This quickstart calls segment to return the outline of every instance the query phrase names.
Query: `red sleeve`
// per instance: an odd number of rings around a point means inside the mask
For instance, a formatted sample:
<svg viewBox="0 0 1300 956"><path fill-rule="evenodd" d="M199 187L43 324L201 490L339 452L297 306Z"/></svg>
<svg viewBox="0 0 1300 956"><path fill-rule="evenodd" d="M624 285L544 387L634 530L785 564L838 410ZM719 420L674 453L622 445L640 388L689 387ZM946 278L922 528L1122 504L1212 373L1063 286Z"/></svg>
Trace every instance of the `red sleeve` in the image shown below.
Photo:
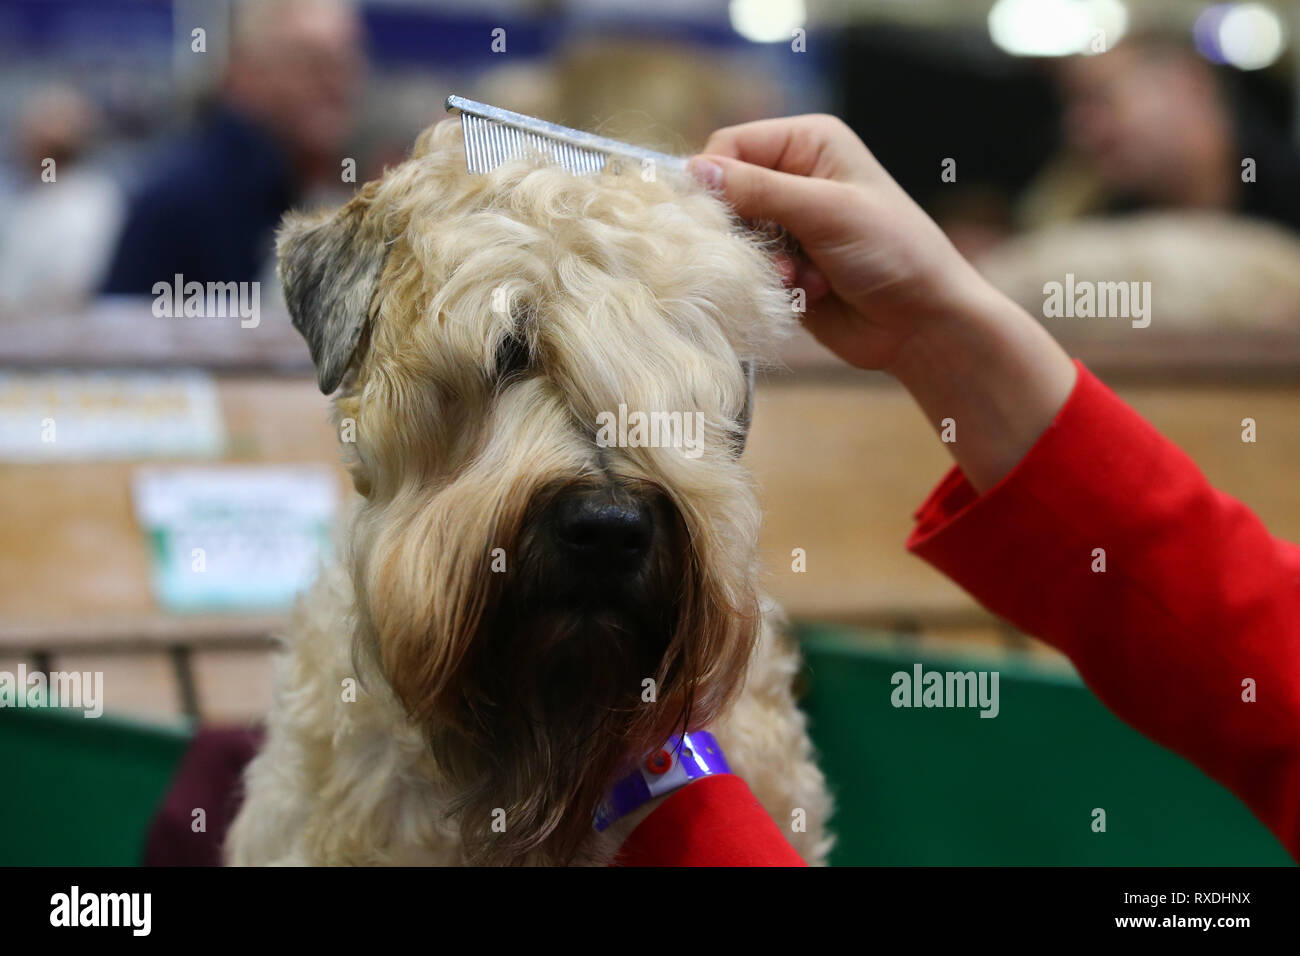
<svg viewBox="0 0 1300 956"><path fill-rule="evenodd" d="M1212 488L1191 460L1080 365L1077 385L1057 418L1015 470L982 497L954 469L918 511L908 547L976 597L986 608L1066 652L1096 695L1126 723L1187 758L1237 794L1300 860L1300 548L1274 538L1247 507ZM1245 679L1255 681L1257 701L1243 701ZM1094 549L1104 549L1105 572L1094 571ZM1242 444L1241 454L1257 453L1253 444Z"/></svg>
<svg viewBox="0 0 1300 956"><path fill-rule="evenodd" d="M625 842L615 863L621 866L805 866L803 861L784 837L777 826L740 777L730 774L719 774L696 781L671 794L635 829Z"/></svg>

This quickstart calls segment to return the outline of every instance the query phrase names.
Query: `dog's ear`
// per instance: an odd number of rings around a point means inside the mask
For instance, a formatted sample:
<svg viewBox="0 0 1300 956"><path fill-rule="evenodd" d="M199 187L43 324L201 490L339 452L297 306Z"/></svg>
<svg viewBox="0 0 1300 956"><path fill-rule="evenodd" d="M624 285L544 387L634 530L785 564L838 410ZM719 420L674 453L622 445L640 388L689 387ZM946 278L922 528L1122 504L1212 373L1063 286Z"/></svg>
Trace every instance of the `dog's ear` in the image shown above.
<svg viewBox="0 0 1300 956"><path fill-rule="evenodd" d="M383 238L366 213L369 203L357 198L332 214L308 216L290 213L283 222L277 239L278 271L293 326L305 337L317 371L319 388L330 395L342 381L368 321L373 294L385 260L386 248Z"/></svg>

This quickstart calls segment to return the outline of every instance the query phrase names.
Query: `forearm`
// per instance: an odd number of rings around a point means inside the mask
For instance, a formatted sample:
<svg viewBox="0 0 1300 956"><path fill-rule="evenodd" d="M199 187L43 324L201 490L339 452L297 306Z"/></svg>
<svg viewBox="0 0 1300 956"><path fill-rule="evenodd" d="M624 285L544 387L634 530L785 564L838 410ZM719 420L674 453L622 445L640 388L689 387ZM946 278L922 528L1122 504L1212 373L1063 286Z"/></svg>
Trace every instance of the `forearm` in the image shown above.
<svg viewBox="0 0 1300 956"><path fill-rule="evenodd" d="M937 431L942 432L944 419L952 419L955 439L946 445L971 484L982 493L997 484L1030 450L1064 404L1074 386L1077 371L1068 356L1043 327L1019 307L979 278L969 283L969 291L945 314L924 319L900 349L896 362L887 369L911 393Z"/></svg>

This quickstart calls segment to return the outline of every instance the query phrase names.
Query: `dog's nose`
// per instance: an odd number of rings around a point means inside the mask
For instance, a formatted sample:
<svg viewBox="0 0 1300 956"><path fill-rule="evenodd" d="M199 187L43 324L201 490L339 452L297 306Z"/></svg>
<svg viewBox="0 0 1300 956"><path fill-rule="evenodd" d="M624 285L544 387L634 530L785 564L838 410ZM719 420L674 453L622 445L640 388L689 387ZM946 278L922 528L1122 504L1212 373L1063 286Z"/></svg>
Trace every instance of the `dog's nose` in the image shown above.
<svg viewBox="0 0 1300 956"><path fill-rule="evenodd" d="M556 506L556 531L559 542L571 559L592 570L625 570L640 564L650 550L653 533L652 511L646 504L632 500L614 500L607 494L596 492L566 495Z"/></svg>

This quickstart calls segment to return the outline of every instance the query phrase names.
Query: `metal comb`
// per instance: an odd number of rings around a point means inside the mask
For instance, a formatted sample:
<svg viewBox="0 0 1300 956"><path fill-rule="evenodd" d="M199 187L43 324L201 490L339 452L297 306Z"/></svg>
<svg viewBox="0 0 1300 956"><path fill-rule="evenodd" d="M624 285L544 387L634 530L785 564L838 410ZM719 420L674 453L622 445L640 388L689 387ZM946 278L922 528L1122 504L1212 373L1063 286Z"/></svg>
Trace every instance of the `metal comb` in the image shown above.
<svg viewBox="0 0 1300 956"><path fill-rule="evenodd" d="M636 146L449 94L446 101L447 111L460 110L468 171L472 173L488 173L504 162L538 154L575 174L597 173L620 160L628 161L639 167L648 162L659 168L680 172L685 171L686 159Z"/></svg>

